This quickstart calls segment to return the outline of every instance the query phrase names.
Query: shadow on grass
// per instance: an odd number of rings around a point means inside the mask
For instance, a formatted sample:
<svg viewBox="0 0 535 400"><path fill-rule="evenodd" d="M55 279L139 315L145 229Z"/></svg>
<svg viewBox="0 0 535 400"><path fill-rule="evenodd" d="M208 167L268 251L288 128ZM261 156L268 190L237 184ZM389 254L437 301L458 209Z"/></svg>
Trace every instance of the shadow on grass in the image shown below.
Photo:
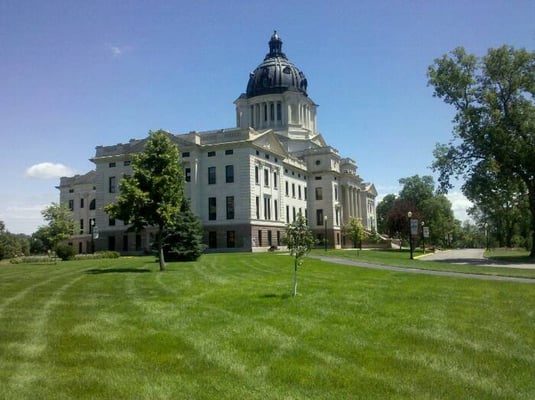
<svg viewBox="0 0 535 400"><path fill-rule="evenodd" d="M123 268L104 268L102 269L92 269L85 271L86 274L95 275L114 273L148 273L152 271L148 269Z"/></svg>
<svg viewBox="0 0 535 400"><path fill-rule="evenodd" d="M292 297L290 293L277 294L273 293L269 293L258 296L263 299L280 299L282 300L287 299Z"/></svg>

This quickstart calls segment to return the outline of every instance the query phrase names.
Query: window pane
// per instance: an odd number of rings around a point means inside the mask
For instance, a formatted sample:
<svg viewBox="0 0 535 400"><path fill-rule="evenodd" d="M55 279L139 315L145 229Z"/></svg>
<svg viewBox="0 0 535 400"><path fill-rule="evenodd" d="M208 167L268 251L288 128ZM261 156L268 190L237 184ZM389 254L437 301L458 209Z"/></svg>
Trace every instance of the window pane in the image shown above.
<svg viewBox="0 0 535 400"><path fill-rule="evenodd" d="M226 199L226 218L229 219L234 219L234 208L235 210L234 201L234 196L227 196Z"/></svg>
<svg viewBox="0 0 535 400"><path fill-rule="evenodd" d="M209 167L208 170L208 184L215 184L216 182L216 167Z"/></svg>
<svg viewBox="0 0 535 400"><path fill-rule="evenodd" d="M216 198L214 197L210 197L209 200L209 206L208 204L209 210L209 220L216 220L216 214L217 210L216 205Z"/></svg>
<svg viewBox="0 0 535 400"><path fill-rule="evenodd" d="M234 181L234 169L233 165L227 165L226 168L226 183L233 183Z"/></svg>

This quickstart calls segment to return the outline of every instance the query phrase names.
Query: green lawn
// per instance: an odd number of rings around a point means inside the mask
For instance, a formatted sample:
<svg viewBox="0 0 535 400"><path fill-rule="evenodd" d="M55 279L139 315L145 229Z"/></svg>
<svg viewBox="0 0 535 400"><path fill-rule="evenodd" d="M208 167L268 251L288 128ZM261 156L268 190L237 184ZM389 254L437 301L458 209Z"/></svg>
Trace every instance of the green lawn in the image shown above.
<svg viewBox="0 0 535 400"><path fill-rule="evenodd" d="M526 250L516 249L493 249L485 252L485 256L491 259L499 261L503 261L511 263L535 263L535 259L530 257L529 258L530 252Z"/></svg>
<svg viewBox="0 0 535 400"><path fill-rule="evenodd" d="M0 265L0 399L393 399L534 399L535 391L535 285L400 273L333 265L308 258L299 273L299 296L290 298L293 261L284 254L206 254L197 263L170 263L168 272L160 273L152 257L66 262L55 265Z"/></svg>

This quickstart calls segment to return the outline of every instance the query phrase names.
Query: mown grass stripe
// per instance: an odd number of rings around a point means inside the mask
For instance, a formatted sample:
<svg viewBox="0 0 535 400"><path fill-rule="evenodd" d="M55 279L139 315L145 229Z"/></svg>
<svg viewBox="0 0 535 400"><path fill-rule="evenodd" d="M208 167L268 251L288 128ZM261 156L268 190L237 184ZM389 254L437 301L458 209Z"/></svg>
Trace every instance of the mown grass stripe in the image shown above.
<svg viewBox="0 0 535 400"><path fill-rule="evenodd" d="M292 262L291 257L272 254L205 255L196 263L168 263L168 271L160 273L153 258L121 259L110 262L72 263L67 270L84 278L66 289L56 303L52 302L45 323L46 346L35 359L20 359L0 345L0 398L15 398L22 394L39 398L116 399L126 398L255 399L320 399L365 398L409 399L508 398L531 399L535 391L535 339L533 335L535 300L532 285L466 280L349 268L310 260L299 271L300 295L291 298ZM66 275L64 280L53 281L10 305L2 320L0 333L9 343L19 336L28 319L37 325L43 309L32 309L32 301L42 305L51 300L52 293L71 279ZM39 381L25 393L11 390L9 371L19 370L21 381L30 361L35 363L46 375L28 373L26 378ZM34 283L29 277L17 288L10 286L8 297Z"/></svg>
<svg viewBox="0 0 535 400"><path fill-rule="evenodd" d="M54 309L59 303L66 290L85 277L78 275L67 282L58 288L54 288L47 299L38 310L34 318L28 320L24 329L26 333L25 337L19 337L17 342L10 343L11 351L15 350L18 354L18 358L20 363L14 370L10 371L10 378L7 386L21 395L20 398L31 397L31 393L33 393L37 384L46 376L45 367L47 363L41 360L43 354L46 350L48 342L49 329L53 331L56 327L48 327L47 324L49 318ZM73 274L65 274L70 278ZM47 284L52 283L49 280Z"/></svg>

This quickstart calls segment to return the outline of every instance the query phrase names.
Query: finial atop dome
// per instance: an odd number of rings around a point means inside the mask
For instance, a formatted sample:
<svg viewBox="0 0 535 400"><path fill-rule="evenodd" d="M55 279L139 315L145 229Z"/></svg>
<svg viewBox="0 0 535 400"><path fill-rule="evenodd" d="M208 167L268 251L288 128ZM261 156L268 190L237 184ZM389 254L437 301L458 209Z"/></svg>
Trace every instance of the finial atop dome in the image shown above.
<svg viewBox="0 0 535 400"><path fill-rule="evenodd" d="M275 29L273 33L269 42L269 47L270 51L266 57L266 58L271 57L281 57L286 58L286 56L282 51L282 41L276 30Z"/></svg>

